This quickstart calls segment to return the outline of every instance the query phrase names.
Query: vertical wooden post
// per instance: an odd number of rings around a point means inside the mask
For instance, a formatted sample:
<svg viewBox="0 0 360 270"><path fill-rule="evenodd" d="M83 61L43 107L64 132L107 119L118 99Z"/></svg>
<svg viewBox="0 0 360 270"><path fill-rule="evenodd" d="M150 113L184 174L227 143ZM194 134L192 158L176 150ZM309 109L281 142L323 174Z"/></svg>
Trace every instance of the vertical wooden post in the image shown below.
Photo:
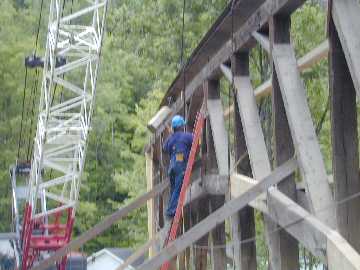
<svg viewBox="0 0 360 270"><path fill-rule="evenodd" d="M261 179L271 173L271 167L266 147L255 97L251 83L249 73L249 51L244 52L240 52L233 55L233 65L234 83L237 90L236 93L236 98L240 115L251 165L253 175L255 179ZM281 269L281 265L282 265L280 253L277 245L279 237L279 232L272 232L275 225L270 219L265 216L264 219L266 234L266 238L269 250L269 263L270 269L277 270Z"/></svg>
<svg viewBox="0 0 360 270"><path fill-rule="evenodd" d="M231 221L232 223L232 228L234 251L234 256L236 268L237 269L257 270L256 251L256 245L255 241L241 244L242 240L254 238L256 233L255 228L255 222L254 211L249 205L232 217ZM235 140L235 163L241 158L244 159L238 163L236 170L237 172L252 177L249 157L247 151L246 143L240 116L238 104L234 96L234 103L235 107L234 114ZM238 61L233 57L231 60L232 69L240 74L247 70L246 63ZM238 66L245 64L245 68Z"/></svg>
<svg viewBox="0 0 360 270"><path fill-rule="evenodd" d="M274 65L272 67L273 72L272 81L273 90L272 94L273 128L274 132L273 137L274 147L273 151L274 155L274 167L277 167L281 165L291 158L294 154L294 148L289 126L278 80ZM281 269L288 270L295 269L299 269L299 250L297 241L289 234L284 230L280 231L278 244L282 260ZM278 15L271 18L271 44L276 43L290 43L290 16L286 15L282 16ZM288 196L292 200L296 201L296 187L294 173L285 179L278 185L278 189Z"/></svg>
<svg viewBox="0 0 360 270"><path fill-rule="evenodd" d="M332 16L329 21L329 40L330 44L329 61L329 70L331 106L331 125L333 174L335 187L335 200L338 202L356 193L360 192L359 171L359 162L357 122L356 93L353 82L339 38L338 34L333 21ZM344 203L338 204L336 209L338 230L345 239L360 253L360 236L358 231L360 216L360 198L358 197Z"/></svg>
<svg viewBox="0 0 360 270"><path fill-rule="evenodd" d="M207 255L208 251L207 247L209 243L208 238L209 240L208 234L205 234L204 236L197 241L196 241L194 249L194 260L195 268L193 269L200 270L207 270ZM210 197L206 196L202 198L196 203L196 207L197 206L194 210L196 222L197 223L199 222L208 216L209 212L209 198ZM206 248L201 248L201 247L205 247Z"/></svg>
<svg viewBox="0 0 360 270"><path fill-rule="evenodd" d="M193 255L194 259L194 269L199 270L207 270L207 256L208 250L206 249L196 248L203 246L208 246L209 238L209 234L206 234L200 239L195 243L194 251ZM206 217L209 213L209 197L205 196L198 201L192 203L192 216L194 224L199 222ZM208 121L206 121L203 130L201 148L201 160L202 164L201 169L201 177L204 178L206 171L206 157L207 151L206 136L208 128Z"/></svg>
<svg viewBox="0 0 360 270"><path fill-rule="evenodd" d="M184 227L184 232L186 232L191 228L192 222L192 203L190 202L188 206L185 207L184 211L184 215L183 220L184 224L183 229ZM191 249L189 246L184 252L184 268L179 267L182 269L190 270L190 261Z"/></svg>
<svg viewBox="0 0 360 270"><path fill-rule="evenodd" d="M154 199L150 199L147 203L148 215L148 233L149 239L154 239L156 235L156 231L155 220L156 222L155 213L155 201ZM152 190L154 186L153 171L153 151L152 146L149 151L145 153L146 165L147 192L148 191ZM149 248L149 258L152 258L155 254L155 249L153 245Z"/></svg>
<svg viewBox="0 0 360 270"><path fill-rule="evenodd" d="M218 153L221 154L217 156L214 139L214 132L218 131L215 129L219 129L222 127L211 126L211 121L216 119L207 119L206 142L207 147L206 166L206 174L219 174L219 167L222 166L222 175L228 173L226 169L227 164L227 159L228 158L224 159L224 155L228 156L228 153ZM211 233L212 237L212 245L215 245L216 247L213 252L212 269L217 270L226 269L226 251L225 246L226 242L225 233L225 221L216 227ZM219 80L208 80L204 82L204 87L207 94L208 99L211 100L211 99L220 101L220 97ZM225 195L211 195L210 198L210 208L212 212L216 210L224 204L225 200ZM218 152L220 148L220 143L218 143ZM224 246L224 248L218 248L218 246ZM227 138L221 138L225 140ZM220 112L222 117L222 112Z"/></svg>

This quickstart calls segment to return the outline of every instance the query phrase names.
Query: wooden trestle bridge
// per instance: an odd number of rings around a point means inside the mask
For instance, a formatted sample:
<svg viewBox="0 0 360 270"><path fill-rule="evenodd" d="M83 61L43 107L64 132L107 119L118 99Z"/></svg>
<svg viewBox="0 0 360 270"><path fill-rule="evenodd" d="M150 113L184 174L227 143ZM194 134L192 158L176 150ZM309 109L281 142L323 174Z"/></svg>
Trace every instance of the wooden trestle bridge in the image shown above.
<svg viewBox="0 0 360 270"><path fill-rule="evenodd" d="M256 241L246 241L255 238L254 208L263 214L266 242L269 252L270 270L299 270L299 246L304 247L332 270L347 270L360 269L360 197L357 102L360 92L360 3L356 0L332 0L328 5L327 40L300 59L296 59L293 46L290 39L290 15L306 1L298 0L236 0L228 5L192 54L188 62L169 88L161 104L159 111L150 122L149 126L153 133L146 151L148 192L127 206L122 208L76 239L34 268L43 269L96 236L133 210L148 203L149 241L128 259L126 266L139 255L149 251L150 257L139 269L145 270L158 269L166 261L178 256L181 269L207 269L210 255L212 269L226 269L228 262L240 270L257 270ZM206 104L206 122L199 156L192 174L192 183L188 190L184 210L184 232L173 242L165 248L160 248L159 236L164 225L163 210L167 203L168 187L166 172L166 160L161 151L162 143L168 134L166 127L173 115L185 112L190 131L193 126L197 112L202 104ZM307 101L306 90L300 72L329 56L329 79L331 126L333 188L330 184ZM272 77L254 90L250 77L249 66L249 54L258 42L268 54L272 68ZM269 158L258 110L258 99L268 95L272 98L273 158ZM220 79L223 75L234 87L233 107L223 108L220 95ZM193 258L194 267L189 267L189 247L209 245L209 249L194 249ZM228 132L234 134L234 141L230 145ZM227 253L225 248L210 248L216 246L231 246ZM232 120L230 132L227 127L228 119ZM306 188L298 188L298 181Z"/></svg>

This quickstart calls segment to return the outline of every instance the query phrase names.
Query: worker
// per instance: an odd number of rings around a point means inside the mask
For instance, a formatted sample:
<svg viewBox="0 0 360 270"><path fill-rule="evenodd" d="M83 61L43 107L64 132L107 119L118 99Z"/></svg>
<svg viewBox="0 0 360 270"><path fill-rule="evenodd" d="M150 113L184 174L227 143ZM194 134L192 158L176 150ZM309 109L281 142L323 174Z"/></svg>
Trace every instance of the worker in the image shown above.
<svg viewBox="0 0 360 270"><path fill-rule="evenodd" d="M171 124L173 133L166 141L163 147L163 151L168 154L170 158L170 162L168 170L168 173L170 181L170 197L167 210L166 211L166 217L167 221L171 221L175 215L179 197L187 164L193 140L193 134L185 131L185 127L186 123L183 117L179 115L175 115L172 120Z"/></svg>

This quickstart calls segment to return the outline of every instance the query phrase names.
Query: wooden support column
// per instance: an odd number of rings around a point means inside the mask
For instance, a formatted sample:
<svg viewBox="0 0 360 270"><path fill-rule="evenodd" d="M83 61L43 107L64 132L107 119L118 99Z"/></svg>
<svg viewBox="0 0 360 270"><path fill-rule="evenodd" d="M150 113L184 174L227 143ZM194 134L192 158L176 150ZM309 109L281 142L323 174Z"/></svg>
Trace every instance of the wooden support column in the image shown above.
<svg viewBox="0 0 360 270"><path fill-rule="evenodd" d="M256 241L241 244L241 241L255 237L256 233L254 212L253 207L247 206L231 218L234 250L234 256L236 269L257 270L256 251ZM235 95L234 100L235 107L234 116L235 140L235 162L239 162L235 171L241 174L252 176L250 162L247 152L246 142L237 101ZM245 64L232 57L232 63L233 71L239 74L247 71L247 67L243 68L237 65ZM238 159L242 159L240 163Z"/></svg>
<svg viewBox="0 0 360 270"><path fill-rule="evenodd" d="M306 184L306 189L312 212L323 222L333 228L336 226L335 208L327 207L333 203L333 199L322 155L315 131L306 97L306 91L298 69L294 49L290 43L273 43L271 53L282 97L296 153L302 178Z"/></svg>
<svg viewBox="0 0 360 270"><path fill-rule="evenodd" d="M148 216L148 235L149 239L155 239L156 233L156 226L155 201L154 197L147 202ZM146 171L147 187L147 191L148 191L152 190L154 186L153 169L153 151L152 146L149 151L145 153L146 163ZM149 249L149 258L153 257L155 254L155 248L153 244L152 244Z"/></svg>
<svg viewBox="0 0 360 270"><path fill-rule="evenodd" d="M350 73L356 90L359 98L360 96L360 49L359 51L360 43L360 38L358 30L360 26L360 5L358 0L332 0L330 5L331 11L332 24L336 26L337 32L337 36L341 43L344 56L345 57L349 68L345 69Z"/></svg>
<svg viewBox="0 0 360 270"><path fill-rule="evenodd" d="M208 238L209 240L208 234L203 235L198 241L195 242L194 253L194 261L195 269L198 270L207 270L207 257L208 249L206 248L199 248L202 247L207 247L209 244ZM196 223L198 223L207 217L209 213L209 198L210 197L206 196L202 198L197 202L195 204L196 209L194 209L195 215Z"/></svg>
<svg viewBox="0 0 360 270"><path fill-rule="evenodd" d="M193 205L191 201L188 206L185 207L185 211L183 220L184 222L184 233L185 233L192 227L193 221L193 215L192 211ZM190 270L191 266L190 262L191 256L191 248L189 247L185 250L184 254L185 258L185 265L183 269Z"/></svg>
<svg viewBox="0 0 360 270"><path fill-rule="evenodd" d="M273 66L272 86L273 88L272 100L274 140L274 147L273 151L274 155L274 167L278 167L294 156L294 148L282 97L278 79L275 71L275 67ZM284 230L281 230L278 244L278 248L282 257L282 262L281 269L286 270L299 269L299 253L298 242L288 233ZM270 24L271 38L273 43L290 43L290 27L291 23L290 19L290 15L277 15L272 18ZM296 202L297 201L296 194L295 174L291 174L278 185L278 189L285 194L291 199Z"/></svg>
<svg viewBox="0 0 360 270"><path fill-rule="evenodd" d="M332 18L330 18L329 25L329 40L330 44L329 63L329 70L331 105L331 119L332 153L335 199L338 202L356 193L360 192L359 171L359 160L357 122L356 93L354 85L339 37ZM358 225L360 218L360 198L358 197L345 203L339 204L336 209L338 230L343 237L348 240L357 251L360 252L360 237Z"/></svg>
<svg viewBox="0 0 360 270"><path fill-rule="evenodd" d="M236 88L236 97L242 124L251 165L252 169L252 173L255 179L262 179L271 173L271 168L259 117L258 110L254 93L251 83L249 73L249 52L242 52L234 54L232 62L233 64L234 83ZM281 269L282 259L281 255L275 244L278 240L274 240L279 238L279 233L271 231L275 225L271 220L265 217L266 238L268 243L271 269L276 270Z"/></svg>
<svg viewBox="0 0 360 270"><path fill-rule="evenodd" d="M194 265L194 269L199 270L207 270L207 258L208 250L199 248L200 247L209 245L209 234L207 233L197 241L194 244L193 251ZM197 201L192 204L192 215L193 227L197 223L201 222L205 218L209 215L209 197L207 194L206 196ZM206 139L206 135L209 123L205 122L202 135L202 141L200 153L201 157L201 175L202 183L204 178L206 171L205 165L206 167L206 156L207 150Z"/></svg>
<svg viewBox="0 0 360 270"><path fill-rule="evenodd" d="M204 82L204 89L207 94L207 107L209 114L207 121L206 138L206 144L207 148L206 159L205 174L213 174L228 175L228 151L227 136L220 97L219 80L208 80ZM226 248L214 248L213 252L212 269L217 270L226 269ZM219 246L223 246L226 244L225 229L225 222L222 222L211 231L212 239L212 245ZM211 212L215 211L223 205L225 201L225 195L212 195L210 198L210 206Z"/></svg>

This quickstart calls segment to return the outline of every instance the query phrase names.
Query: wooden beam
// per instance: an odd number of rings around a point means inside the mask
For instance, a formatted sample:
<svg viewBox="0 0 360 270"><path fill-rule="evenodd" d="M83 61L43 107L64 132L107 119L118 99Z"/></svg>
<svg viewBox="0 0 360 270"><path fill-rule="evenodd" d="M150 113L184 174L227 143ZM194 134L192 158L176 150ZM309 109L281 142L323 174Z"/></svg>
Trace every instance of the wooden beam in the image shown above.
<svg viewBox="0 0 360 270"><path fill-rule="evenodd" d="M228 152L228 134L225 127L225 120L224 120L222 104L220 96L219 81L212 80L208 80L204 82L204 87L208 93L207 106L209 117L212 136L214 143L215 153L217 164L214 165L218 167L218 173L223 176L229 175Z"/></svg>
<svg viewBox="0 0 360 270"><path fill-rule="evenodd" d="M254 208L247 206L231 217L232 236L234 255L234 262L237 269L257 270L256 246L256 242L247 242L244 240L254 238L256 235L255 221ZM235 172L252 176L250 162L247 152L246 142L238 107L236 100L234 96L235 109L234 118L234 126L235 138L234 145L235 159L237 164ZM232 188L234 184L243 186L239 181L233 184L232 177L230 187ZM235 197L231 189L231 191L231 198ZM266 201L264 203L266 207Z"/></svg>
<svg viewBox="0 0 360 270"><path fill-rule="evenodd" d="M274 147L273 151L274 155L274 167L280 166L294 155L294 148L282 97L278 79L274 67L272 67L273 71L272 78L272 84L273 88L272 95L272 109L273 131L273 137ZM281 256L281 270L288 270L299 269L299 250L297 241L289 234L284 230L279 231L279 238L276 244ZM282 16L274 16L270 22L270 36L272 44L277 43L290 43L290 16ZM297 200L296 193L295 174L292 174L278 185L278 189L290 198L295 201ZM274 228L278 228L277 224Z"/></svg>
<svg viewBox="0 0 360 270"><path fill-rule="evenodd" d="M245 175L239 174L232 174L231 179L231 194L232 198L237 197L241 195L247 191L253 186L256 184L255 180L252 178ZM266 194L260 194L256 199L249 203L249 206L263 213L267 213L268 209L267 208L267 198Z"/></svg>
<svg viewBox="0 0 360 270"><path fill-rule="evenodd" d="M258 33L260 32L255 31L252 35L257 41L261 46L267 53L270 53L270 44L268 36L267 36L262 33Z"/></svg>
<svg viewBox="0 0 360 270"><path fill-rule="evenodd" d="M213 257L211 266L213 270L227 270L226 248L214 248L212 252ZM219 223L211 232L212 245L216 247L222 246L226 246L226 238L225 221ZM214 195L210 197L210 215L225 204L225 195Z"/></svg>
<svg viewBox="0 0 360 270"><path fill-rule="evenodd" d="M152 190L140 196L136 200L129 204L121 208L112 214L103 219L102 221L69 243L65 246L61 248L54 253L48 258L42 261L31 269L35 270L42 270L46 269L62 259L62 257L79 248L88 241L94 238L103 232L117 222L128 215L132 211L141 207L150 199L155 197L162 193L168 186L168 181L161 183L153 188Z"/></svg>
<svg viewBox="0 0 360 270"><path fill-rule="evenodd" d="M168 116L171 112L171 109L167 106L163 106L150 121L149 121L147 126L151 132L155 132L164 122Z"/></svg>
<svg viewBox="0 0 360 270"><path fill-rule="evenodd" d="M236 100L238 107L248 152L253 175L255 179L261 179L270 174L271 172L271 167L264 138L254 92L250 81L249 70L249 52L241 52L234 55L232 59L232 68L234 76L233 80L236 91ZM281 255L278 248L276 246L278 236L279 238L279 233L271 233L271 230L274 226L271 221L265 219L265 223L266 237L268 241L271 269L281 269L280 267L282 263Z"/></svg>
<svg viewBox="0 0 360 270"><path fill-rule="evenodd" d="M331 127L332 149L332 157L334 184L335 201L341 201L356 193L360 192L359 171L359 161L357 117L356 92L341 44L334 23L330 17L329 28L330 51L329 58L329 80L331 103ZM336 210L338 230L341 235L358 251L360 251L360 236L358 232L359 228L360 212L360 197L337 206Z"/></svg>
<svg viewBox="0 0 360 270"><path fill-rule="evenodd" d="M344 0L338 1L334 0L336 1L331 1L332 13L332 18L337 30L338 36L340 40L353 82L359 98L360 96L360 39L358 31L360 25L360 3L356 0Z"/></svg>
<svg viewBox="0 0 360 270"><path fill-rule="evenodd" d="M258 110L254 95L254 92L250 81L248 64L249 56L247 52L239 53L235 55L233 60L234 76L234 85L236 89L236 99L238 106L245 137L253 175L255 179L262 179L264 175L268 175L271 171L271 167L269 161L263 134L261 127L260 119L258 114Z"/></svg>
<svg viewBox="0 0 360 270"><path fill-rule="evenodd" d="M327 38L325 41L324 41L305 55L298 59L297 63L300 71L304 71L312 67L318 63L322 60L327 58L328 57L329 47L329 42Z"/></svg>
<svg viewBox="0 0 360 270"><path fill-rule="evenodd" d="M205 170L206 175L217 174L221 176L225 176L229 174L228 154L228 136L225 128L225 124L220 96L219 80L206 80L204 83L204 87L205 97L207 97L207 109L209 116L207 121L206 136L206 162ZM225 270L226 266L226 256L225 249L216 249L218 248L212 250L212 264L211 266L213 270L221 269ZM225 222L221 222L211 232L212 245L226 245L225 230ZM209 197L210 209L210 213L214 211L223 205L225 200L225 195L213 195ZM228 182L226 177L221 177L219 178L225 186ZM214 179L203 177L204 182Z"/></svg>
<svg viewBox="0 0 360 270"><path fill-rule="evenodd" d="M209 212L209 197L207 196L201 199L200 199L198 203L196 208L192 208L195 213L195 220L196 224L200 222L208 216ZM194 261L195 269L198 270L207 270L207 256L208 250L194 247ZM206 246L206 248L209 244L209 237L208 233L206 233L195 242L196 247L197 246Z"/></svg>
<svg viewBox="0 0 360 270"><path fill-rule="evenodd" d="M228 176L224 176L217 174L207 174L202 177L203 181L202 180L201 187L210 195L226 195L229 189L228 185L228 181L229 177Z"/></svg>
<svg viewBox="0 0 360 270"><path fill-rule="evenodd" d="M286 113L290 128L292 137L299 162L300 171L303 178L307 185L307 190L313 213L322 221L331 227L335 228L336 224L335 209L322 210L333 203L331 191L327 180L327 176L325 166L317 139L305 93L306 93L304 85L300 77L293 48L290 44L277 44L273 45L272 55L273 61L285 107Z"/></svg>
<svg viewBox="0 0 360 270"><path fill-rule="evenodd" d="M329 43L327 39L326 40L306 54L302 57L298 59L297 63L300 71L304 71L312 67L320 61L327 58L329 50ZM269 79L259 86L254 90L255 94L257 100L266 96L271 95L272 87L272 79ZM230 68L223 64L220 67L222 72L228 80L232 81L232 76ZM225 110L224 114L225 118L228 118L230 114L234 112L234 107L232 106Z"/></svg>
<svg viewBox="0 0 360 270"><path fill-rule="evenodd" d="M148 233L149 239L153 239L156 235L156 228L155 224L156 220L155 209L155 202L154 198L148 200L147 204L148 218ZM147 187L147 191L151 191L153 189L154 185L154 180L153 176L154 172L153 163L153 154L152 147L150 151L145 153L146 165L146 171ZM153 257L155 253L155 251L154 246L151 246L149 252L149 257Z"/></svg>
<svg viewBox="0 0 360 270"><path fill-rule="evenodd" d="M271 174L257 182L256 185L240 196L226 203L220 208L199 223L164 249L155 257L146 262L139 267L138 270L153 270L161 266L166 261L180 253L187 247L199 239L208 232L216 227L217 225L237 212L247 205L258 196L272 186L278 183L290 174L296 169L297 165L296 161L292 160L275 169Z"/></svg>

